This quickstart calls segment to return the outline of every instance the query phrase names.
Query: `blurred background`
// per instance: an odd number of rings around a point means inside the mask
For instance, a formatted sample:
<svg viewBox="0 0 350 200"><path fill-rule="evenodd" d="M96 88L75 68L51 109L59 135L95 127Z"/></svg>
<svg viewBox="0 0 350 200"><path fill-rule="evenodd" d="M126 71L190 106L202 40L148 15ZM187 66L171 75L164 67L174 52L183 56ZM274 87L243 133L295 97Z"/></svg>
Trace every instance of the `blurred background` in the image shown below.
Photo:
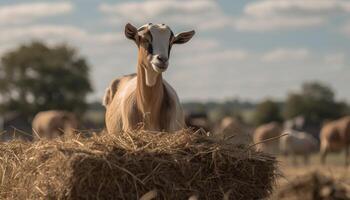
<svg viewBox="0 0 350 200"><path fill-rule="evenodd" d="M320 169L320 154L316 154L320 149L320 130L331 121L350 114L350 57L350 1L346 0L219 0L136 0L124 1L78 0L72 1L0 0L0 141L7 141L17 137L32 141L32 121L37 112L49 110L64 110L76 114L79 132L99 132L105 128L104 118L105 112L102 101L105 90L116 77L136 72L137 46L124 36L124 25L129 22L138 27L149 22L168 24L175 34L181 31L195 30L196 34L190 42L172 47L169 67L164 77L177 91L184 108L188 125L235 143L249 145L264 144L265 139L276 138L264 146L275 154L279 153L274 147L280 148L280 166L286 177L278 179L278 183L289 183L290 178ZM345 158L337 154L330 158L331 167L321 168L322 172L346 183L350 192L350 168L342 168ZM335 141L336 150L344 150L346 138L350 144L349 132L342 138L338 135L327 138ZM295 168L298 155L304 156L304 165L311 163L308 167ZM291 140L278 139L286 128L291 134ZM288 164L287 154L293 155L293 165ZM321 149L321 157L327 153ZM347 121L350 128L350 116Z"/></svg>
<svg viewBox="0 0 350 200"><path fill-rule="evenodd" d="M2 0L0 4L0 100L1 124L4 130L21 130L25 132L31 132L30 122L37 112L50 109L69 110L79 114L83 129L102 129L104 125L104 109L101 102L105 89L114 78L126 74L136 72L137 47L124 37L124 26L128 21L138 27L148 22L168 24L175 33L187 30L196 30L195 38L185 45L178 45L172 49L169 69L165 74L165 79L176 89L188 116L207 119L213 128L224 116L230 116L251 127L274 121L280 122L300 116L316 130L313 134L317 138L320 127L324 121L338 118L349 113L348 103L350 98L349 82L350 78L349 56L350 20L350 2L342 0L303 1L285 0L234 1L188 0L108 1L86 0L66 1L30 1Z"/></svg>

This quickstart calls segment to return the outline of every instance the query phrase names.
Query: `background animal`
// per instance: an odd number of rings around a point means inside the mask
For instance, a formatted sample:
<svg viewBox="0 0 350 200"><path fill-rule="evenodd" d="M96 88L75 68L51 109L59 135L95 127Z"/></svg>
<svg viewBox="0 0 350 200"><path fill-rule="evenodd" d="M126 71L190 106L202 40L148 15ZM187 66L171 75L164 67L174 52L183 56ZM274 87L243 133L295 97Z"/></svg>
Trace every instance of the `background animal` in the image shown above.
<svg viewBox="0 0 350 200"><path fill-rule="evenodd" d="M306 118L305 116L301 115L300 115L293 118L286 120L283 125L285 129L290 129L303 132L306 132L311 135L316 139L319 141L319 135L321 128L321 123L320 121L316 122Z"/></svg>
<svg viewBox="0 0 350 200"><path fill-rule="evenodd" d="M178 97L175 91L162 77L162 73L166 71L168 67L171 47L175 44L182 44L188 42L196 32L192 31L185 32L175 35L169 27L164 24L155 24L149 23L137 29L132 25L128 23L125 27L125 34L127 38L134 41L138 48L138 57L137 74L122 77L113 81L106 91L103 103L106 108L106 125L108 133L116 133L120 131L129 131L140 127L146 130L159 131L174 131L179 130L185 127L184 116Z"/></svg>
<svg viewBox="0 0 350 200"><path fill-rule="evenodd" d="M288 130L292 130L301 131L304 129L305 125L305 118L302 116L297 116L297 117L287 120L284 123L284 128Z"/></svg>
<svg viewBox="0 0 350 200"><path fill-rule="evenodd" d="M207 114L208 113L202 112L198 112L200 113L185 113L185 122L187 127L192 128L195 130L202 129L207 132L210 132L212 128L212 126Z"/></svg>
<svg viewBox="0 0 350 200"><path fill-rule="evenodd" d="M50 111L43 111L38 113L35 117L32 122L32 126L34 133L33 135L37 137L51 139L64 135L68 135L73 134L74 130L78 128L78 121L76 117L73 113L66 111L52 110L48 110Z"/></svg>
<svg viewBox="0 0 350 200"><path fill-rule="evenodd" d="M305 132L296 131L291 129L288 129L284 131L289 134L280 138L280 152L286 156L291 156L293 159L293 163L295 164L297 163L296 158L299 155L304 157L304 164L308 164L310 155L318 150L318 143L316 139L309 134Z"/></svg>
<svg viewBox="0 0 350 200"><path fill-rule="evenodd" d="M232 117L224 117L221 121L218 127L215 131L214 135L231 143L231 144L244 145L248 144L252 142L252 138L250 134L249 135L249 131L245 125L237 119Z"/></svg>
<svg viewBox="0 0 350 200"><path fill-rule="evenodd" d="M337 120L327 123L323 126L320 134L321 146L320 144L321 152L321 163L325 163L327 155L330 152L338 152L344 149L345 149L345 164L347 165L349 164L350 138L350 116L346 116Z"/></svg>
<svg viewBox="0 0 350 200"><path fill-rule="evenodd" d="M257 149L258 149L265 152L273 154L277 154L279 150L279 140L278 138L270 140L267 139L270 139L275 137L278 137L282 132L282 127L276 122L269 122L271 123L261 125L256 129L254 133L253 140L257 145L256 144ZM268 141L266 141L264 140L268 140Z"/></svg>

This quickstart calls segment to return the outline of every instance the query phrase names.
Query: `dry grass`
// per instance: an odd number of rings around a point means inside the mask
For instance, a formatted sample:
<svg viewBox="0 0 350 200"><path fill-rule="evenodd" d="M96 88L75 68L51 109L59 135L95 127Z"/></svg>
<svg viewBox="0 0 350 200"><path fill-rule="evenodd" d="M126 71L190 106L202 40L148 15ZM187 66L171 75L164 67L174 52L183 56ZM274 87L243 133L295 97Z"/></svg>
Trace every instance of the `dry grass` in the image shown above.
<svg viewBox="0 0 350 200"><path fill-rule="evenodd" d="M309 200L346 200L350 199L350 195L345 186L342 182L329 176L324 175L323 173L318 171L314 171L314 172L303 175L295 178L287 184L284 185L277 190L273 195L272 199L284 200L296 200L300 199Z"/></svg>
<svg viewBox="0 0 350 200"><path fill-rule="evenodd" d="M329 200L334 199L350 199L350 167L344 167L344 156L342 155L334 154L330 156L329 161L326 165L320 165L320 157L318 154L311 156L311 162L307 165L300 163L294 166L290 160L283 157L278 157L279 165L279 170L281 170L282 175L277 180L276 188L274 190L273 199L286 199L290 200L295 199L303 199L307 200L320 199L325 199Z"/></svg>
<svg viewBox="0 0 350 200"><path fill-rule="evenodd" d="M223 199L224 193L229 194L229 199L260 199L268 196L271 192L275 178L276 160L272 157L246 147L237 147L221 142L214 141L208 137L185 131L172 134L166 133L155 133L139 131L134 133L124 133L116 135L103 134L89 138L79 138L59 139L51 141L43 140L32 143L16 141L0 144L0 175L1 179L0 192L0 199L138 199L147 192L153 190L157 190L157 199L186 199L192 195L197 195L201 199Z"/></svg>

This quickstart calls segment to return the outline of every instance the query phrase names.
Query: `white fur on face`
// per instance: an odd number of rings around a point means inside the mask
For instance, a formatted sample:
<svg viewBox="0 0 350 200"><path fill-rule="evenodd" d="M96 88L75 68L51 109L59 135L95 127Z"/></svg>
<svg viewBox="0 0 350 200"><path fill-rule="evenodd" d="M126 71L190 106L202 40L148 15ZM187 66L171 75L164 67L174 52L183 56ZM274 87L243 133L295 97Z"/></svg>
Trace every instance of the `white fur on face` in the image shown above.
<svg viewBox="0 0 350 200"><path fill-rule="evenodd" d="M170 28L168 26L161 24L155 24L157 25L153 25L149 26L149 29L152 36L152 42L153 54L151 59L151 63L154 70L159 73L164 72L167 68L169 63L168 62L168 55L169 47L171 32ZM166 61L164 62L161 61L156 57L159 56L163 57Z"/></svg>

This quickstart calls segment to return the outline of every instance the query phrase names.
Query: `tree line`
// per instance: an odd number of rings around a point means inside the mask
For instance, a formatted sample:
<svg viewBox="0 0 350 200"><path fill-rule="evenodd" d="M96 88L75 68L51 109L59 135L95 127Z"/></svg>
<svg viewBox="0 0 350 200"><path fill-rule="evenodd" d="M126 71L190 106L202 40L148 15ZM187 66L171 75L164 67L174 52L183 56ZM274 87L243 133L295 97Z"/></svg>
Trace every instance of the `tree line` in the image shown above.
<svg viewBox="0 0 350 200"><path fill-rule="evenodd" d="M277 102L269 99L262 102L257 105L255 117L255 124L257 125L272 121L281 121L299 116L303 116L308 123L321 124L327 120L331 120L339 118L345 115L350 114L349 106L345 102L336 100L334 92L331 87L323 83L319 82L306 82L301 87L300 91L294 92L289 93L287 98L285 102Z"/></svg>
<svg viewBox="0 0 350 200"><path fill-rule="evenodd" d="M4 54L1 59L0 72L0 113L5 114L10 112L14 112L26 119L30 120L37 112L45 110L55 109L72 111L78 113L83 113L87 107L86 97L88 93L92 92L92 87L89 75L90 67L85 59L78 54L77 50L65 44L53 45L49 45L36 41L31 43L22 45L15 49L9 51Z"/></svg>
<svg viewBox="0 0 350 200"><path fill-rule="evenodd" d="M207 102L203 103L195 102L189 102L184 104L185 110L189 110L191 112L206 112L213 121L217 121L226 116L231 116L239 119L248 124L257 126L263 124L274 121L281 122L299 116L303 116L308 123L321 125L325 121L335 119L350 114L350 109L346 102L336 100L334 91L331 87L321 82L314 81L310 82L307 82L302 85L299 91L291 92L288 94L285 101L278 101L271 99L266 99L257 103L246 101L241 101L237 99L229 100L222 102Z"/></svg>

